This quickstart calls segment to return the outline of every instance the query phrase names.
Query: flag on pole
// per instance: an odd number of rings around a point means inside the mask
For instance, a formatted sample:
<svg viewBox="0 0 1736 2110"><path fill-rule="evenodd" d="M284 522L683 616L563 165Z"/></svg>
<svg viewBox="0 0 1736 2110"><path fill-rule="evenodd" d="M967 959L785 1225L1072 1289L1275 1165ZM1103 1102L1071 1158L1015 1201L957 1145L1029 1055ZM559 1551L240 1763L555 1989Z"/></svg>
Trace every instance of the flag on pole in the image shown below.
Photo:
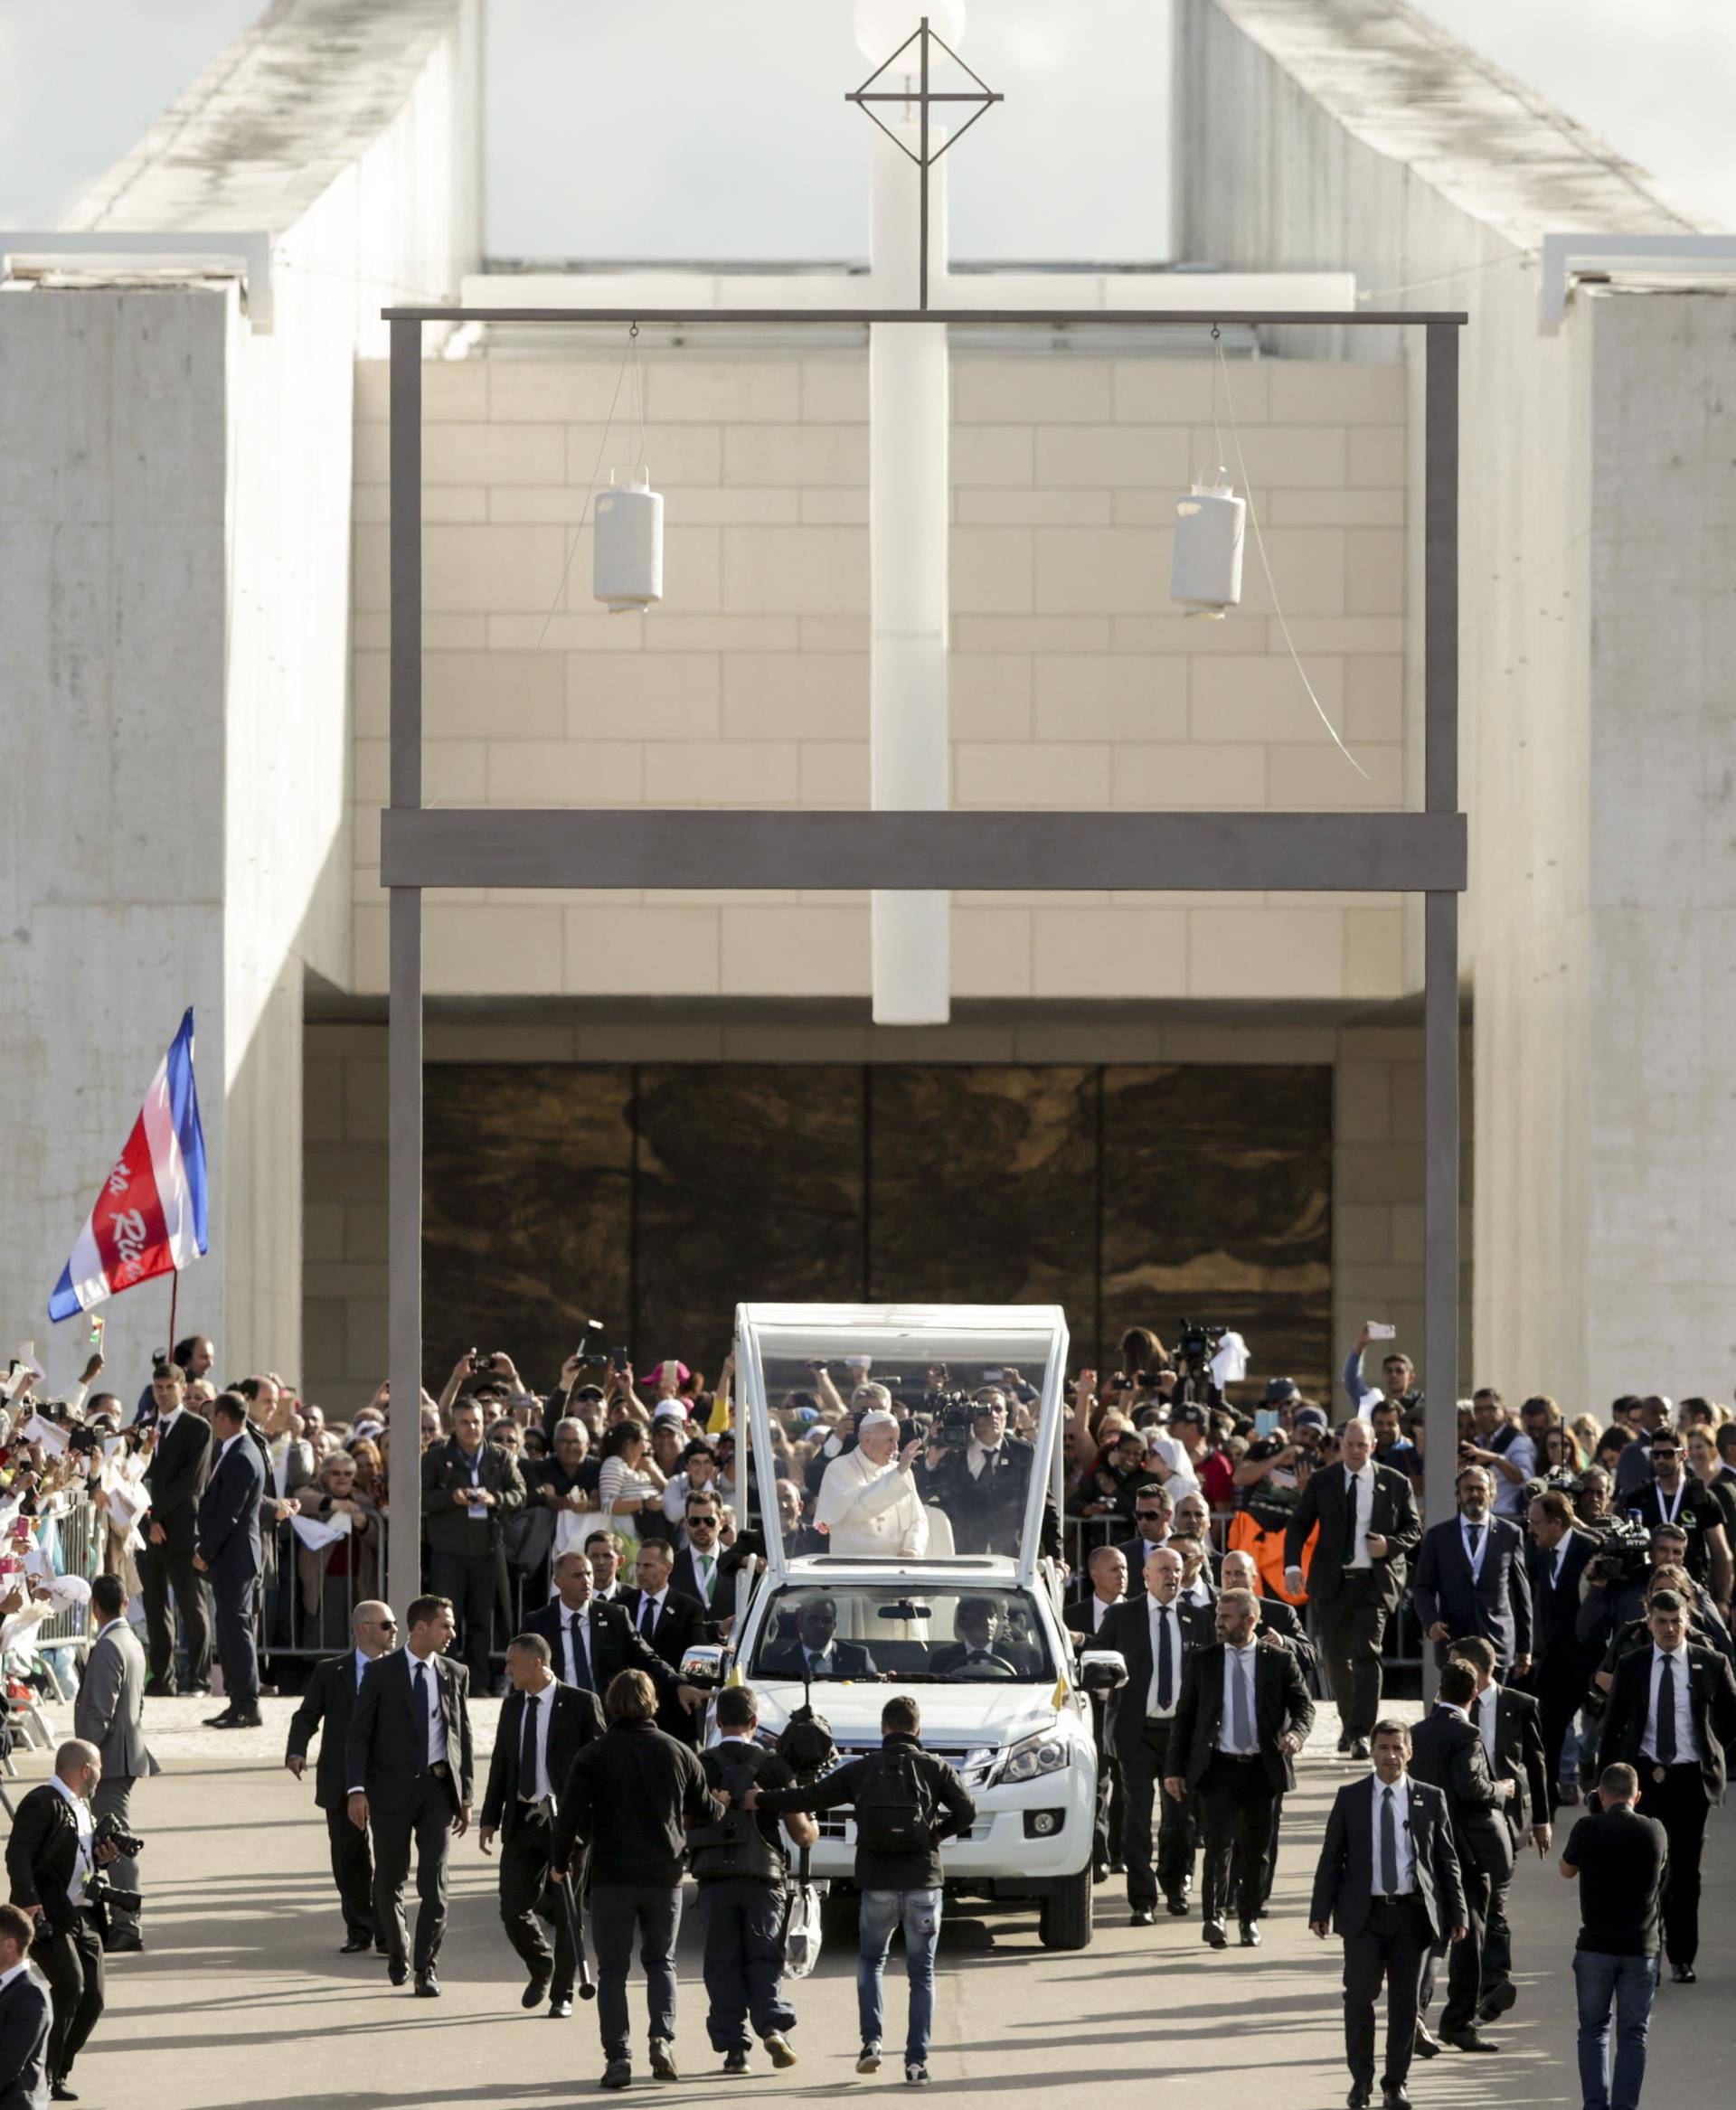
<svg viewBox="0 0 1736 2110"><path fill-rule="evenodd" d="M143 1281L181 1269L208 1249L206 1162L193 1069L194 1014L190 1006L156 1075L123 1152L108 1174L49 1302L50 1319L58 1322Z"/></svg>

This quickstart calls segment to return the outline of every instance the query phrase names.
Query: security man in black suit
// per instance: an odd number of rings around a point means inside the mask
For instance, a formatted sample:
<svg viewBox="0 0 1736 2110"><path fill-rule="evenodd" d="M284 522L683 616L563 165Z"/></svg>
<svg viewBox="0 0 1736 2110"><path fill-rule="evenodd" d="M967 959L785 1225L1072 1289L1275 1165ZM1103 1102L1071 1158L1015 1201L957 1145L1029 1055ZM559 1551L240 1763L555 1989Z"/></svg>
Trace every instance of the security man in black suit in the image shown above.
<svg viewBox="0 0 1736 2110"><path fill-rule="evenodd" d="M1225 1925L1233 1856L1241 1946L1257 1946L1274 1814L1284 1793L1295 1786L1294 1759L1312 1726L1315 1710L1293 1653L1283 1646L1260 1646L1255 1639L1260 1608L1251 1591L1225 1590L1215 1605L1216 1642L1192 1653L1184 1667L1164 1787L1177 1803L1190 1789L1199 1793L1204 1836L1203 1940L1216 1949L1228 1945Z"/></svg>
<svg viewBox="0 0 1736 2110"><path fill-rule="evenodd" d="M1499 2049L1476 2029L1484 1950L1492 1895L1510 1880L1514 1864L1512 1837L1501 1811L1515 1792L1513 1782L1496 1781L1468 1710L1476 1694L1476 1675L1467 1664L1449 1660L1440 1672L1436 1706L1412 1730L1411 1775L1443 1792L1451 1819L1466 1901L1466 1939L1451 1946L1447 2001L1442 2016L1440 2040L1466 2052L1493 2052ZM1431 2002L1441 1945L1438 1942L1424 1967L1420 2002L1423 2015ZM1419 2021L1419 2049L1430 2057L1439 2047Z"/></svg>
<svg viewBox="0 0 1736 2110"><path fill-rule="evenodd" d="M195 1569L210 1579L215 1602L218 1653L228 1706L205 1726L230 1729L260 1726L256 1627L264 1561L260 1518L266 1479L258 1449L248 1436L248 1402L240 1393L223 1392L212 1405L212 1428L219 1449L197 1508Z"/></svg>
<svg viewBox="0 0 1736 2110"><path fill-rule="evenodd" d="M103 1951L96 1914L85 1901L85 1888L91 1872L118 1858L114 1841L94 1847L90 1799L102 1775L99 1754L92 1744L73 1738L57 1748L53 1776L22 1798L5 1851L11 1901L36 1922L31 1954L51 1989L52 2014L46 2066L53 2101L77 2100L67 2082L78 2053L93 2031L105 2005Z"/></svg>
<svg viewBox="0 0 1736 2110"><path fill-rule="evenodd" d="M958 1448L931 1444L927 1454L928 1479L924 1500L944 1511L951 1523L957 1553L1016 1556L1034 1460L1033 1446L1006 1436L1007 1410L1005 1397L996 1387L986 1387L973 1399L969 1438Z"/></svg>
<svg viewBox="0 0 1736 2110"><path fill-rule="evenodd" d="M1645 1812L1663 1824L1668 1840L1669 1862L1663 1898L1665 1946L1676 1983L1694 1983L1699 1936L1700 1864L1708 1811L1724 1794L1728 1750L1736 1743L1736 1679L1724 1657L1688 1644L1686 1607L1679 1593L1661 1589L1651 1599L1652 1647L1634 1650L1617 1665L1605 1714L1598 1759L1599 1771L1620 1762L1637 1771Z"/></svg>
<svg viewBox="0 0 1736 2110"><path fill-rule="evenodd" d="M640 1544L635 1565L636 1588L623 1594L622 1607L636 1632L671 1671L678 1672L688 1648L705 1640L705 1620L698 1602L672 1589L673 1550L665 1540L651 1539ZM660 1688L657 1724L665 1732L690 1744L697 1744L697 1715L684 1707L675 1693Z"/></svg>
<svg viewBox="0 0 1736 2110"><path fill-rule="evenodd" d="M1449 1816L1440 1790L1406 1776L1411 1734L1404 1724L1388 1719L1376 1723L1372 1742L1374 1773L1339 1789L1330 1813L1314 1882L1309 1925L1317 1938L1335 1929L1344 1942L1344 2026L1347 2060L1353 2081L1347 2110L1368 2110L1375 2077L1375 2006L1384 1977L1388 2001L1385 2063L1381 2080L1382 2110L1410 2110L1406 2083L1415 2048L1420 1981L1426 1957L1435 1945L1462 1941L1466 1932L1465 1903Z"/></svg>
<svg viewBox="0 0 1736 2110"><path fill-rule="evenodd" d="M1479 1635L1454 1643L1451 1658L1470 1667L1477 1686L1467 1714L1481 1740L1491 1775L1496 1783L1511 1782L1513 1790L1502 1807L1515 1859L1527 1840L1542 1860L1548 1853L1552 1833L1549 1790L1538 1702L1529 1695L1495 1681L1495 1661L1493 1644ZM1505 1907L1508 1884L1492 1880L1480 1971L1478 2020L1488 2023L1512 2008L1518 1995L1512 1976L1512 1940Z"/></svg>
<svg viewBox="0 0 1736 2110"><path fill-rule="evenodd" d="M591 1562L584 1553L570 1552L559 1557L553 1571L554 1596L524 1621L525 1631L541 1635L550 1645L553 1672L561 1681L594 1693L600 1701L616 1672L627 1667L641 1670L652 1678L661 1698L675 1699L691 1711L703 1706L704 1697L697 1689L682 1684L673 1669L640 1637L621 1602L603 1600L596 1595Z"/></svg>
<svg viewBox="0 0 1736 2110"><path fill-rule="evenodd" d="M1297 1611L1283 1599L1260 1592L1259 1569L1250 1553L1239 1550L1223 1556L1221 1570L1221 1587L1246 1589L1254 1595L1260 1610L1255 1639L1262 1645L1284 1645L1290 1650L1310 1693L1319 1691L1319 1656L1311 1640L1307 1636ZM1261 1904L1263 1912L1275 1880L1281 1831L1281 1804L1275 1804L1271 1832L1268 1846Z"/></svg>
<svg viewBox="0 0 1736 2110"><path fill-rule="evenodd" d="M1320 1530L1307 1581L1333 1693L1340 1711L1339 1751L1368 1758L1368 1739L1380 1708L1382 1641L1387 1622L1401 1600L1408 1558L1420 1541L1421 1528L1410 1480L1405 1473L1373 1463L1370 1425L1354 1418L1340 1428L1340 1464L1316 1468L1302 1489L1285 1529L1286 1587L1295 1597L1302 1590L1301 1553L1316 1523Z"/></svg>
<svg viewBox="0 0 1736 2110"><path fill-rule="evenodd" d="M316 1804L326 1815L332 1871L340 1899L347 1935L339 1954L389 1953L386 1930L374 1926L372 1863L367 1831L351 1822L348 1806L347 1739L356 1696L368 1666L396 1645L397 1624L387 1604L369 1599L356 1605L352 1616L353 1649L343 1655L326 1658L316 1663L307 1690L290 1720L285 1766L298 1780L304 1776L312 1736L320 1729L321 1741L316 1773Z"/></svg>
<svg viewBox="0 0 1736 2110"><path fill-rule="evenodd" d="M804 1597L795 1616L796 1632L762 1644L757 1668L760 1678L800 1681L810 1678L869 1678L876 1672L866 1647L836 1636L837 1609L835 1600L821 1593Z"/></svg>
<svg viewBox="0 0 1736 2110"><path fill-rule="evenodd" d="M1577 1631L1583 1573L1599 1548L1595 1535L1580 1529L1571 1501L1561 1490L1548 1488L1533 1499L1529 1509L1529 1577L1533 1609L1532 1664L1525 1688L1538 1700L1545 1764L1551 1785L1551 1810L1561 1802L1561 1758L1567 1733L1584 1700L1596 1659L1596 1647L1580 1641Z"/></svg>
<svg viewBox="0 0 1736 2110"><path fill-rule="evenodd" d="M373 1663L362 1678L346 1742L350 1821L361 1829L372 1823L374 1863L373 1919L387 1939L390 1982L401 1987L409 1976L408 1939L401 1897L414 1848L420 1903L414 1943L415 1992L421 1997L439 1997L436 1964L447 1918L448 1837L462 1836L469 1825L474 1789L474 1763L466 1666L445 1654L457 1631L450 1600L424 1595L406 1609L406 1646Z"/></svg>
<svg viewBox="0 0 1736 2110"><path fill-rule="evenodd" d="M1110 1701L1108 1729L1120 1778L1120 1842L1133 1926L1153 1925L1160 1888L1171 1916L1183 1917L1188 1910L1195 1829L1193 1811L1185 1801L1158 1796L1158 1783L1175 1769L1173 1735L1187 1659L1213 1638L1210 1615L1178 1601L1183 1568L1181 1556L1169 1547L1147 1554L1140 1592L1107 1611L1090 1646L1118 1651L1127 1665L1127 1681ZM1152 1854L1153 1799L1159 1800L1157 1863L1154 1871Z"/></svg>
<svg viewBox="0 0 1736 2110"><path fill-rule="evenodd" d="M210 1639L203 1586L193 1561L197 1551L196 1508L209 1472L212 1425L184 1406L186 1379L177 1364L158 1364L151 1386L157 1417L152 1456L144 1476L152 1506L138 1521L145 1541L137 1560L146 1624L152 1695L171 1697L177 1692L175 1621L168 1606L171 1587L186 1637L188 1691L204 1691L209 1688Z"/></svg>
<svg viewBox="0 0 1736 2110"><path fill-rule="evenodd" d="M1533 1619L1524 1536L1514 1522L1493 1514L1493 1481L1487 1470L1473 1465L1459 1473L1455 1485L1458 1513L1424 1532L1413 1578L1413 1602L1425 1638L1434 1643L1438 1668L1460 1639L1480 1635L1492 1643L1500 1673L1524 1676L1530 1668Z"/></svg>
<svg viewBox="0 0 1736 2110"><path fill-rule="evenodd" d="M691 1599L702 1606L706 1639L718 1641L733 1616L735 1596L732 1585L722 1573L721 1503L708 1490L690 1493L684 1509L685 1542L675 1556L669 1586L678 1595Z"/></svg>
<svg viewBox="0 0 1736 2110"><path fill-rule="evenodd" d="M28 1968L26 1958L33 1933L31 1916L14 1904L0 1905L0 2110L41 2110L51 2100L46 2058L52 2026L52 2002L42 1983Z"/></svg>
<svg viewBox="0 0 1736 2110"><path fill-rule="evenodd" d="M603 1712L595 1694L559 1681L552 1671L550 1644L542 1635L528 1632L514 1638L505 1653L510 1691L501 1710L477 1832L482 1852L487 1853L497 1832L502 1842L498 1902L503 1926L530 1973L521 2005L530 2011L548 1997L552 2019L570 2017L577 1963L571 1935L572 1914L560 1898L550 1900L555 1933L552 1951L536 1919L549 1886L554 1810L578 1751L605 1734Z"/></svg>

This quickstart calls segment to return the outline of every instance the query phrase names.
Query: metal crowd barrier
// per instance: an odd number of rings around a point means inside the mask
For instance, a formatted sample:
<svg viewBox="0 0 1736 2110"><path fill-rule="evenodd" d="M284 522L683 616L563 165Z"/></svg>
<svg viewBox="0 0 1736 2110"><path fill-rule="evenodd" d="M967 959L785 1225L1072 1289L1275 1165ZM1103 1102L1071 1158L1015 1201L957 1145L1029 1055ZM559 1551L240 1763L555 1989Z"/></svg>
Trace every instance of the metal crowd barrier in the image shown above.
<svg viewBox="0 0 1736 2110"><path fill-rule="evenodd" d="M259 1593L257 1634L261 1657L316 1658L342 1653L352 1645L352 1617L356 1603L383 1597L389 1568L389 1520L383 1512L373 1512L366 1533L317 1552L307 1549L288 1521L269 1530L267 1562ZM333 1576L334 1557L341 1550L348 1555L344 1574Z"/></svg>
<svg viewBox="0 0 1736 2110"><path fill-rule="evenodd" d="M56 1497L53 1511L39 1523L36 1544L55 1573L91 1581L100 1570L100 1555L106 1545L106 1520L83 1488ZM38 1650L87 1640L90 1631L88 1606L76 1605L60 1608L35 1627L31 1644Z"/></svg>

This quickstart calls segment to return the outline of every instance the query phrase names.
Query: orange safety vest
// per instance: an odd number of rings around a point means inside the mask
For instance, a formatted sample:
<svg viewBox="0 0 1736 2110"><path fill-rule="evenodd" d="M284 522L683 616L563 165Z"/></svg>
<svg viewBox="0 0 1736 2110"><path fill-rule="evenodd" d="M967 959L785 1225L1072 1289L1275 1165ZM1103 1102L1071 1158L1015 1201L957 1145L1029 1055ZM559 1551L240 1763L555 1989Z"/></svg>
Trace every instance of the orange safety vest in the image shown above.
<svg viewBox="0 0 1736 2110"><path fill-rule="evenodd" d="M1285 1531L1266 1530L1246 1511L1239 1511L1230 1518L1225 1550L1245 1551L1252 1557L1266 1593L1298 1606L1307 1602L1307 1591L1293 1593L1285 1583ZM1317 1523L1303 1547L1301 1567L1306 1580L1320 1531Z"/></svg>

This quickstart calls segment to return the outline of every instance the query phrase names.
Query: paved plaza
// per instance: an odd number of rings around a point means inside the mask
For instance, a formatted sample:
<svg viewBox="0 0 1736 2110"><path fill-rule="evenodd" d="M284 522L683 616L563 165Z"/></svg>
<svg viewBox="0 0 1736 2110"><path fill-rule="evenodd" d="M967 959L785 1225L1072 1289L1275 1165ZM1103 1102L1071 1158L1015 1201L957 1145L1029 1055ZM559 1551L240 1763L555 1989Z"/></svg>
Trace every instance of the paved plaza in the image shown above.
<svg viewBox="0 0 1736 2110"><path fill-rule="evenodd" d="M280 1765L289 1701L266 1701L267 1727L229 1737L197 1727L209 1701L152 1702L146 1728L166 1771L137 1802L147 1851L148 1950L110 1965L108 2011L75 2077L91 2110L240 2110L292 2102L305 2110L418 2110L424 2105L536 2106L596 2095L601 2067L592 2006L557 2024L518 2007L523 1978L495 1914L494 1868L471 1836L455 1846L451 1921L440 1965L446 1995L436 2004L389 1988L379 1962L335 1955L342 1935L309 1780L299 1787ZM1183 2103L1203 2077L1231 2085L1228 2101L1265 2110L1322 2110L1344 2101L1337 1947L1306 1933L1306 1890L1330 1792L1351 1773L1330 1755L1336 1729L1324 1708L1286 1820L1274 1908L1260 1951L1206 1956L1195 1919L1134 1932L1117 1884L1099 1888L1097 1940L1082 1954L1048 1955L1038 1946L1033 1914L956 1910L942 1940L930 2092L1018 2101L1046 2089L1069 2106ZM1558 1877L1554 1856L1523 1867L1512 1893L1520 2005L1494 2030L1501 2058L1444 2055L1411 2076L1418 2110L1576 2105L1571 1961L1576 1893ZM840 1920L816 1978L797 1989L799 2066L787 2077L724 2080L705 2042L696 1925L691 1919L681 1945L680 2087L637 2080L634 2093L669 2102L816 2098L842 2090L903 2089L895 2059L873 2081L856 2080L853 1954ZM1727 1812L1713 1821L1706 1858L1705 1942L1697 1987L1662 1987L1655 2016L1646 2101L1666 2110L1724 2099L1736 1901L1736 1824ZM487 1702L476 1708L480 1762L498 1710ZM38 1753L20 1760L26 1785L47 1770ZM642 2010L635 1983L636 2052L643 2058ZM891 2011L902 2022L901 1978Z"/></svg>

